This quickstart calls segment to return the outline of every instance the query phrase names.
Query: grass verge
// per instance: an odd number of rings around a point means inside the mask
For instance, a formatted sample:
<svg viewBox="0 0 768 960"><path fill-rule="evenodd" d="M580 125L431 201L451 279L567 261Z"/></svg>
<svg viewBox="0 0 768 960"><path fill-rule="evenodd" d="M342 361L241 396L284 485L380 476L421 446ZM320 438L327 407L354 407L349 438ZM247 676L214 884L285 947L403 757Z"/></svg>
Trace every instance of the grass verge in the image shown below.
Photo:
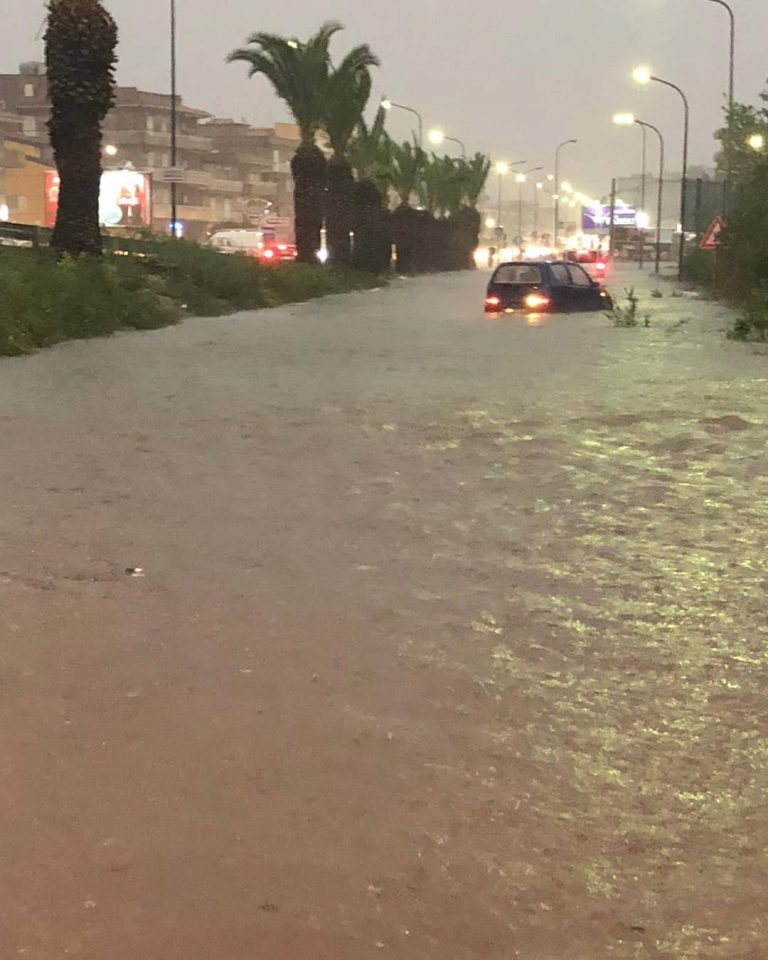
<svg viewBox="0 0 768 960"><path fill-rule="evenodd" d="M285 264L262 268L252 259L241 256L228 256L191 244L169 241L160 243L145 257L110 255L101 260L57 260L50 252L0 247L0 355L23 355L66 340L105 336L124 329L150 330L177 323L184 315L219 316L240 310L266 308L379 285L381 278L355 272L301 264Z"/></svg>

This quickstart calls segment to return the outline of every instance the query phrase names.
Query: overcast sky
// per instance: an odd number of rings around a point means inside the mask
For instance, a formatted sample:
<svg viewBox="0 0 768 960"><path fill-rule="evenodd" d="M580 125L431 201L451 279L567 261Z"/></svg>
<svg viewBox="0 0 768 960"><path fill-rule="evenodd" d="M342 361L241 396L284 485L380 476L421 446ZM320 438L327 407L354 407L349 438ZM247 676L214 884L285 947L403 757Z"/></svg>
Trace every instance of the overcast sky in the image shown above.
<svg viewBox="0 0 768 960"><path fill-rule="evenodd" d="M711 133L719 123L727 75L727 14L711 0L491 0L465 4L434 0L338 0L320 5L312 0L260 3L249 0L221 0L217 3L178 0L180 89L186 101L209 111L266 125L287 116L263 78L247 79L243 64L225 65L226 53L258 29L305 37L325 19L338 19L348 28L337 40L337 53L356 43L368 41L383 61L376 80L376 99L383 93L422 110L427 126L439 125L465 141L470 151L483 150L498 158L529 160L530 166L552 167L554 146L562 139L577 137L580 143L564 154L563 175L586 193L606 194L611 176L626 176L639 168L640 132L612 127L611 116L618 110L629 110L662 127L668 138L672 167L680 153L682 108L674 92L658 85L636 90L627 76L635 63L648 62L659 75L675 81L689 93L692 112L692 163L710 164L715 147ZM157 91L168 89L166 0L106 0L121 29L119 82ZM768 0L731 0L738 18L736 99L755 103L768 75ZM14 71L21 60L40 58L42 43L36 39L43 16L43 2L28 0L4 23L0 45L0 71ZM398 112L390 118L393 135L409 136L409 115Z"/></svg>

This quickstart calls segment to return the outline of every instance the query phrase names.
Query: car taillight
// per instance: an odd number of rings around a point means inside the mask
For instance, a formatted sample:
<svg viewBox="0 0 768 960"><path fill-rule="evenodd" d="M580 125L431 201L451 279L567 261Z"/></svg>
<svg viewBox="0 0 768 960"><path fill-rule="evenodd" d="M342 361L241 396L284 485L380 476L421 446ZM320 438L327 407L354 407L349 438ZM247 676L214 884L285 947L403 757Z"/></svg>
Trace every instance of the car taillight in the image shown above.
<svg viewBox="0 0 768 960"><path fill-rule="evenodd" d="M525 304L527 308L535 310L541 309L549 305L550 301L548 297L542 294L536 293L530 293L525 298Z"/></svg>
<svg viewBox="0 0 768 960"><path fill-rule="evenodd" d="M488 296L485 300L485 305L488 307L498 307L500 304L500 298L497 296Z"/></svg>
<svg viewBox="0 0 768 960"><path fill-rule="evenodd" d="M597 262L596 267L597 272L601 273L605 273L607 266L605 262Z"/></svg>
<svg viewBox="0 0 768 960"><path fill-rule="evenodd" d="M275 257L275 251L271 249L267 249L263 251L263 255L264 259L270 260Z"/></svg>

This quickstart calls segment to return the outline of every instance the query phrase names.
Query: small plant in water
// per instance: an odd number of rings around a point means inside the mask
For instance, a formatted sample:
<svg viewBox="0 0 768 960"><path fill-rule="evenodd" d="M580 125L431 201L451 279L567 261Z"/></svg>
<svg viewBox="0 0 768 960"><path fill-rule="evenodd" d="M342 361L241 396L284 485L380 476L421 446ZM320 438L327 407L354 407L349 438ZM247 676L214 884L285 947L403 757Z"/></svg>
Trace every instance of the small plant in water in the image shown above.
<svg viewBox="0 0 768 960"><path fill-rule="evenodd" d="M640 323L640 318L638 314L639 298L636 296L634 287L625 291L627 298L627 306L622 306L618 304L614 305L612 309L606 316L613 321L614 327L637 327ZM646 314L642 319L642 324L645 328L650 327L650 315Z"/></svg>

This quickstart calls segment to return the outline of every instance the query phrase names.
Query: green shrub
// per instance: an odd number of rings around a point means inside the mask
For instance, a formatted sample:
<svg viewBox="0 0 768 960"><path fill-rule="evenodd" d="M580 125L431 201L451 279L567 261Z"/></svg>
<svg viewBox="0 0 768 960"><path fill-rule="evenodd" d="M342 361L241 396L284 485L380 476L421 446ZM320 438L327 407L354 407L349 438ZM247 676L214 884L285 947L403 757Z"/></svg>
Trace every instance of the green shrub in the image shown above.
<svg viewBox="0 0 768 960"><path fill-rule="evenodd" d="M208 316L308 300L320 296L368 288L380 282L379 278L357 272L295 263L261 267L255 260L239 255L229 256L192 244L170 240L157 243L143 256L110 254L101 259L57 260L53 253L0 247L0 355L21 355L64 340L108 335L120 329L153 329L177 322L184 312Z"/></svg>
<svg viewBox="0 0 768 960"><path fill-rule="evenodd" d="M99 260L89 258L57 260L52 254L21 250L1 250L0 255L0 354L21 354L65 340L107 335L121 328L147 329L166 325L173 320L167 308L152 294L141 287L140 270L135 264L117 262L119 258Z"/></svg>
<svg viewBox="0 0 768 960"><path fill-rule="evenodd" d="M752 291L746 300L741 313L728 333L728 337L735 340L768 342L768 283L763 283Z"/></svg>
<svg viewBox="0 0 768 960"><path fill-rule="evenodd" d="M627 298L627 306L623 308L620 304L615 304L610 312L605 313L607 317L612 320L615 327L631 328L639 325L640 319L638 315L639 298L636 296L634 287L624 291ZM650 327L650 315L643 316L643 327Z"/></svg>
<svg viewBox="0 0 768 960"><path fill-rule="evenodd" d="M716 257L720 255L710 251L705 251L698 248L692 248L686 254L684 265L684 277L686 281L696 286L700 286L710 291L714 290L716 283L716 268L717 264Z"/></svg>
<svg viewBox="0 0 768 960"><path fill-rule="evenodd" d="M194 314L214 316L241 309L255 309L266 304L261 288L262 270L254 259L241 254L223 255L214 250L186 242L169 240L158 243L154 253L147 258L147 268L164 278L166 294L187 308Z"/></svg>

